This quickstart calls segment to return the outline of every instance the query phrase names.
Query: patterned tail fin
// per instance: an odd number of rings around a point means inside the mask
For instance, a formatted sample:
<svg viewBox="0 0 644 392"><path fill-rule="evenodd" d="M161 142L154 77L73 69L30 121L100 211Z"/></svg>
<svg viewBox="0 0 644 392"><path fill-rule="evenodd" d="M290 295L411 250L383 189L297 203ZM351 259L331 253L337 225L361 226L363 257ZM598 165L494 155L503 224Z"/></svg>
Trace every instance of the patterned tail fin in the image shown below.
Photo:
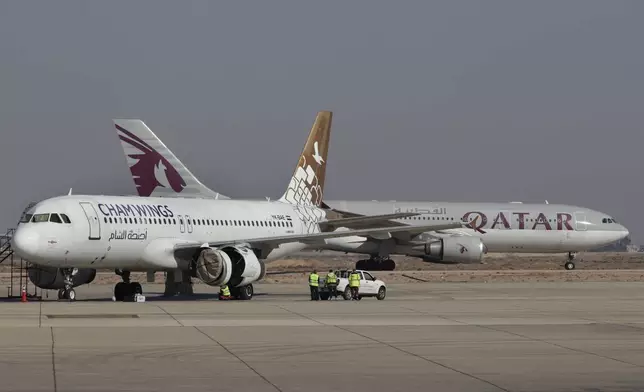
<svg viewBox="0 0 644 392"><path fill-rule="evenodd" d="M207 187L196 178L187 168L146 125L143 121L135 119L118 119L113 120L139 196L168 197L191 197L229 199L229 197L220 194Z"/></svg>
<svg viewBox="0 0 644 392"><path fill-rule="evenodd" d="M322 111L318 113L290 182L285 192L279 200L285 202L296 205L303 205L321 207L324 188L327 159L332 121L332 112L328 111Z"/></svg>

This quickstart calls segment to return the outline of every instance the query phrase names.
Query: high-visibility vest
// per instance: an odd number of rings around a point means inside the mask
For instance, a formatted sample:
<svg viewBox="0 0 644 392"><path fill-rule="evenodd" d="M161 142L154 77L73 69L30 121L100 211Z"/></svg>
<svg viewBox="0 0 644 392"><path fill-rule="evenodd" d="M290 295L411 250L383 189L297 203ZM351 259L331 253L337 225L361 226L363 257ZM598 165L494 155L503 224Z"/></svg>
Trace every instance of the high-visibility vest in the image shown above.
<svg viewBox="0 0 644 392"><path fill-rule="evenodd" d="M335 274L331 272L327 274L326 279L326 283L329 284L336 284L337 282L337 278Z"/></svg>
<svg viewBox="0 0 644 392"><path fill-rule="evenodd" d="M220 294L224 296L230 296L230 291L227 285L226 285L222 287L221 286Z"/></svg>
<svg viewBox="0 0 644 392"><path fill-rule="evenodd" d="M316 287L318 286L319 276L318 274L312 273L309 276L309 285L312 286Z"/></svg>
<svg viewBox="0 0 644 392"><path fill-rule="evenodd" d="M358 273L351 273L349 277L349 283L350 287L359 287L360 285L360 277Z"/></svg>

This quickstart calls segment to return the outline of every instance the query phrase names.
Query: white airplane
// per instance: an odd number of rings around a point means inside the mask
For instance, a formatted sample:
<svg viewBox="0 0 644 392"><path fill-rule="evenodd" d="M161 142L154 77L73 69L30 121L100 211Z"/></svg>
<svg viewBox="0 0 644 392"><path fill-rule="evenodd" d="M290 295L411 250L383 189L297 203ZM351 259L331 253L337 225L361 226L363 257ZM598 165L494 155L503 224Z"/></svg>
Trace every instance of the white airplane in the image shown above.
<svg viewBox="0 0 644 392"><path fill-rule="evenodd" d="M16 254L36 265L61 269L65 286L59 290L59 298L73 300L77 297L73 287L87 283L78 277L90 276L95 269L114 269L130 271L184 270L211 286L230 285L232 294L241 299L250 299L254 293L252 284L265 276L265 261L278 259L309 246L322 246L327 239L357 235L378 238L394 237L405 243L423 232L461 227L461 222L436 222L416 227L402 226L320 232L325 225L343 224L342 220L328 220L324 209L320 208L326 168L317 161L326 160L332 115L328 112L319 112L287 189L278 201L260 201L207 198L71 195L59 196L39 202L24 213L12 239L11 246ZM138 157L138 164L155 173L153 178L139 178L141 187L166 185L176 190L184 186L165 159L149 159L144 155ZM129 282L129 273L114 287L114 295L118 301L142 292L141 284ZM359 222L368 223L386 222L390 217L416 216L411 212L381 216L367 216L346 220L348 224ZM136 125L138 121L116 120L117 127L127 134L130 127ZM145 142L131 135L135 144L149 152ZM90 272L78 274L78 268Z"/></svg>
<svg viewBox="0 0 644 392"><path fill-rule="evenodd" d="M354 222L346 218L359 218L364 215L383 215L409 212L416 216L392 217L388 224L395 226L421 226L430 223L462 222L464 227L427 233L411 242L402 242L392 238L379 238L359 236L335 238L325 241L323 249L370 255L370 259L357 261L356 269L393 270L396 264L388 256L398 254L418 257L428 262L480 263L485 253L568 253L564 267L569 270L575 268L574 258L578 252L591 250L620 240L629 235L628 230L608 214L583 207L557 204L498 203L484 202L462 203L457 202L361 201L324 200L320 205L327 210L327 216L345 220L325 225L324 230L335 230L343 225L353 228L368 228L371 223L358 220ZM117 127L124 152L128 158L137 158L143 154L155 155L154 162L164 161L169 174L167 182L156 181L154 172L134 160L128 162L139 196L149 196L219 198L230 198L212 190L199 181L184 165L141 120L133 123L128 134L124 133ZM330 127L325 130L330 133Z"/></svg>

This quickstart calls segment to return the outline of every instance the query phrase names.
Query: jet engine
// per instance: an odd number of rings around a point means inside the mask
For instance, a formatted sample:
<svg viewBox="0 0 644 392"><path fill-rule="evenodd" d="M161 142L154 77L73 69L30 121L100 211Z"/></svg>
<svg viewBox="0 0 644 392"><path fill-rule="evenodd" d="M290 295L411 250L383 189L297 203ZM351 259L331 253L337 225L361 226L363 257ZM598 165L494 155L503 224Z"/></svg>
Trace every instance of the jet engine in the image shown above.
<svg viewBox="0 0 644 392"><path fill-rule="evenodd" d="M428 242L424 246L424 252L427 257L428 261L434 261L431 259L436 259L442 261L460 263L481 263L486 248L480 238L476 237L456 236L443 238Z"/></svg>
<svg viewBox="0 0 644 392"><path fill-rule="evenodd" d="M244 286L256 281L263 279L266 274L266 270L264 262L259 260L255 254L250 248L243 246L229 246L222 248L206 248L202 249L196 259L195 268L196 277L205 283L211 286L219 286L226 284L232 287L237 287Z"/></svg>
<svg viewBox="0 0 644 392"><path fill-rule="evenodd" d="M65 278L61 269L53 267L35 266L33 265L28 268L28 276L31 282L36 286L42 289L55 290L63 289L65 287L64 282ZM77 273L72 277L73 287L91 283L96 278L96 269L78 269Z"/></svg>

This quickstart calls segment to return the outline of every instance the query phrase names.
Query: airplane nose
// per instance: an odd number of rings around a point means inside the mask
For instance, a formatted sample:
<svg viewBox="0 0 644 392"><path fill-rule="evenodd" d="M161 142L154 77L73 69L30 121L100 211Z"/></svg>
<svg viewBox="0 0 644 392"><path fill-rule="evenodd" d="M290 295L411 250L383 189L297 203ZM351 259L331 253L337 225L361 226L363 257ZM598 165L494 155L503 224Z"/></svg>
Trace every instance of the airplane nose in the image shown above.
<svg viewBox="0 0 644 392"><path fill-rule="evenodd" d="M39 246L39 237L38 233L33 230L23 228L19 228L14 234L11 241L11 246L14 252L19 256L28 260L31 256L32 257L37 254Z"/></svg>

